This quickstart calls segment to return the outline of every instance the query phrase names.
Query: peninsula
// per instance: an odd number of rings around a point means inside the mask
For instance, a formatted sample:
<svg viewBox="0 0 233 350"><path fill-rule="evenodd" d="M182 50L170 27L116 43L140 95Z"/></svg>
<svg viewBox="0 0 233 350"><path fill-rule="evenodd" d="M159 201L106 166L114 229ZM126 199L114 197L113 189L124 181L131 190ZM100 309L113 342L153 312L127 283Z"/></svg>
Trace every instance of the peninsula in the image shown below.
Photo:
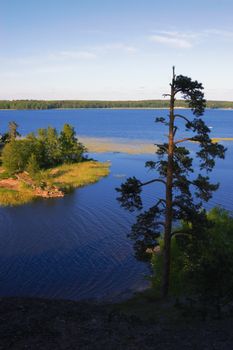
<svg viewBox="0 0 233 350"><path fill-rule="evenodd" d="M103 163L88 159L86 155L86 147L77 139L74 128L66 123L59 135L55 128L49 127L46 129L39 129L36 135L32 133L22 139L18 138L17 123L11 122L9 126L9 132L2 136L1 164L0 169L0 206L17 205L24 204L31 201L36 198L41 197L46 198L63 197L65 193L69 192L76 187L80 187L97 182L101 178L109 174L110 163Z"/></svg>

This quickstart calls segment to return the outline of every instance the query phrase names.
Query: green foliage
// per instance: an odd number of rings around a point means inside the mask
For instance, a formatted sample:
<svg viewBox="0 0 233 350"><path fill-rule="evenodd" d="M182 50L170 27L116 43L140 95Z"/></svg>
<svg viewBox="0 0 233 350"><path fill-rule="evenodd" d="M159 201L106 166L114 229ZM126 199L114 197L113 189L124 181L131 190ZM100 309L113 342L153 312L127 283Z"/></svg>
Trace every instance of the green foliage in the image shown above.
<svg viewBox="0 0 233 350"><path fill-rule="evenodd" d="M68 124L65 124L60 134L59 140L61 152L61 157L63 162L68 163L77 162L81 160L84 152L85 150L84 146L80 143L78 141L73 127Z"/></svg>
<svg viewBox="0 0 233 350"><path fill-rule="evenodd" d="M10 174L6 171L2 172L0 174L0 180L8 179L10 176Z"/></svg>
<svg viewBox="0 0 233 350"><path fill-rule="evenodd" d="M192 287L194 294L197 295L203 306L207 308L207 309L214 308L219 312L223 306L228 304L233 301L233 217L226 211L219 208L215 208L209 213L208 218L212 223L212 227L204 231L199 239L189 238L182 242L187 262L187 271L186 271L188 282Z"/></svg>
<svg viewBox="0 0 233 350"><path fill-rule="evenodd" d="M34 153L32 153L29 158L26 168L26 170L29 174L32 177L30 178L35 178L35 176L39 173L40 169L39 164L36 157Z"/></svg>
<svg viewBox="0 0 233 350"><path fill-rule="evenodd" d="M220 144L212 142L210 135L210 130L201 117L204 112L206 104L204 97L203 88L202 84L188 77L181 75L176 76L174 70L171 85L170 101L171 103L168 117L158 117L154 122L163 124L169 133L168 138L164 143L156 144L157 148L157 159L147 161L145 165L151 172L155 172L157 177L143 183L135 177L128 178L120 187L116 189L119 194L118 200L121 206L128 210L132 211L136 210L143 211L143 206L141 195L143 187L156 182L162 182L165 190L163 198L158 198L152 207L143 212L140 212L137 218L136 224L133 225L129 236L134 240L135 256L142 260L148 260L146 250L155 247L158 243L158 238L163 234L167 243L164 247L164 261L166 261L166 278L168 281L169 269L170 264L169 259L170 242L173 232L173 226L181 220L192 223L189 233L197 234L200 228L207 224L206 214L203 209L203 202L207 202L212 196L213 192L218 189L219 184L212 184L207 173L212 171L215 165L215 160L219 158L224 159L226 149ZM176 112L175 107L177 107L176 95L181 95L187 107L191 108L193 116L188 118L187 116ZM180 145L189 140L196 142L195 156L199 161L199 168L194 169L193 163L193 158L189 149ZM184 122L187 133L187 137L183 138L182 133L179 139L180 130L177 121L180 119ZM194 176L194 170L198 173Z"/></svg>
<svg viewBox="0 0 233 350"><path fill-rule="evenodd" d="M11 140L16 139L17 136L19 136L19 134L17 130L18 126L16 122L12 121L10 121L9 124L9 139Z"/></svg>
<svg viewBox="0 0 233 350"><path fill-rule="evenodd" d="M172 259L170 277L170 294L174 296L186 296L193 297L207 312L213 309L218 312L226 305L233 301L233 217L226 211L218 207L211 210L207 216L210 224L208 228L200 231L198 236L177 236L172 239L171 250ZM161 286L162 266L162 256L160 252L152 254L152 268L154 272L152 279L152 284L158 294ZM181 231L187 231L187 226L186 224L181 227Z"/></svg>
<svg viewBox="0 0 233 350"><path fill-rule="evenodd" d="M25 140L14 140L14 139L7 143L4 147L2 153L2 162L3 166L8 173L12 175L13 174L23 171L26 167L28 160L30 156L30 150L28 146L28 142Z"/></svg>
<svg viewBox="0 0 233 350"><path fill-rule="evenodd" d="M51 127L44 129L39 129L37 137L33 132L27 135L25 139L21 140L16 139L13 137L10 138L10 142L6 143L2 152L2 162L3 166L11 175L26 170L34 176L39 170L65 163L72 163L81 161L83 159L83 155L85 151L85 147L77 140L74 128L68 124L65 124L63 129L59 135L55 129Z"/></svg>
<svg viewBox="0 0 233 350"><path fill-rule="evenodd" d="M61 143L58 137L58 135L56 129L51 127L48 127L47 129L46 142L45 148L47 163L48 166L53 166L60 163L61 162L62 150Z"/></svg>
<svg viewBox="0 0 233 350"><path fill-rule="evenodd" d="M51 167L61 163L62 162L61 151L61 144L59 138L59 136L56 129L51 127L46 128L48 129L42 128L38 129L38 135L36 138L36 147L38 151L37 158L39 160L41 168L42 167Z"/></svg>
<svg viewBox="0 0 233 350"><path fill-rule="evenodd" d="M170 282L170 286L169 291L170 295L177 297L183 296L189 294L189 286L186 282L186 277L185 273L186 269L185 264L185 256L183 251L175 238L171 240L171 259ZM163 258L162 253L164 244L163 240L159 240L159 249L157 249L157 252L152 254L151 265L152 263L153 276L151 277L152 287L155 292L155 295L159 296L161 292L162 281L163 263Z"/></svg>
<svg viewBox="0 0 233 350"><path fill-rule="evenodd" d="M169 100L163 99L161 100L150 100L128 101L100 101L92 100L88 101L80 100L62 100L58 101L32 100L16 100L12 101L2 100L0 102L0 109L13 109L22 110L26 109L35 110L54 109L61 108L169 108ZM233 108L233 101L207 101L207 108ZM177 106L185 108L188 105L182 100L177 100Z"/></svg>
<svg viewBox="0 0 233 350"><path fill-rule="evenodd" d="M4 133L5 134L0 135L0 144L1 146L11 141L16 139L17 136L21 136L20 135L17 129L18 129L18 126L16 122L12 121L11 120L8 124L8 132Z"/></svg>

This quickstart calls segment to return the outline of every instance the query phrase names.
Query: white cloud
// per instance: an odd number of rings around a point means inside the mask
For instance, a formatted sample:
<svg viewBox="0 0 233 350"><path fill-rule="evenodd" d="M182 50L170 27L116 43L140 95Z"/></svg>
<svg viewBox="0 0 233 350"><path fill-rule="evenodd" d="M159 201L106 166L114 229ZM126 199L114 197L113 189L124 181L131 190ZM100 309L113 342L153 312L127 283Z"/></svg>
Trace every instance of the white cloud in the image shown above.
<svg viewBox="0 0 233 350"><path fill-rule="evenodd" d="M166 46L172 47L180 49L188 49L194 46L194 41L193 39L197 36L194 34L184 34L176 32L162 31L150 36L149 39L152 42L162 44Z"/></svg>
<svg viewBox="0 0 233 350"><path fill-rule="evenodd" d="M157 31L153 34L147 38L152 42L179 49L189 49L193 47L198 44L205 42L207 40L228 40L232 41L233 37L233 31L228 30L214 29L207 29L197 32L188 32L186 33L174 31L167 31L165 30L161 31Z"/></svg>

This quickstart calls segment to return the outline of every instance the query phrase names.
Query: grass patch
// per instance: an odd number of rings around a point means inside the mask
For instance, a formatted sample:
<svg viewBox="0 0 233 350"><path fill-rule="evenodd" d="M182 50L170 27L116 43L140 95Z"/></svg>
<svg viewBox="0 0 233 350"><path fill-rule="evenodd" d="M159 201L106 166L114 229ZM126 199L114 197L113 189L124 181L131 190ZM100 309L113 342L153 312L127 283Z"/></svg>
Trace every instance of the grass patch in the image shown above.
<svg viewBox="0 0 233 350"><path fill-rule="evenodd" d="M98 181L103 177L107 176L109 172L110 163L102 163L94 161L87 161L82 163L70 164L66 164L49 169L38 174L40 178L41 182L45 182L47 186L51 188L55 186L60 190L67 192L73 188L82 187L87 185L92 184ZM35 190L30 185L26 184L19 180L16 188L11 188L6 184L0 187L0 206L12 206L21 205L29 202L38 197L38 193L36 196ZM5 173L1 173L2 177L0 180L9 179L5 175ZM2 170L0 167L0 171Z"/></svg>
<svg viewBox="0 0 233 350"><path fill-rule="evenodd" d="M4 188L0 188L0 206L13 206L25 204L33 200L34 198L33 192L30 190L21 190L21 187L19 190L15 190Z"/></svg>
<svg viewBox="0 0 233 350"><path fill-rule="evenodd" d="M0 172L0 180L7 179L9 178L9 174L7 172L3 171L4 172Z"/></svg>
<svg viewBox="0 0 233 350"><path fill-rule="evenodd" d="M69 187L73 188L80 187L97 182L101 178L107 176L109 173L109 169L110 163L102 163L94 161L88 161L84 162L75 164L66 164L47 170L45 175L50 185L55 185L59 188Z"/></svg>

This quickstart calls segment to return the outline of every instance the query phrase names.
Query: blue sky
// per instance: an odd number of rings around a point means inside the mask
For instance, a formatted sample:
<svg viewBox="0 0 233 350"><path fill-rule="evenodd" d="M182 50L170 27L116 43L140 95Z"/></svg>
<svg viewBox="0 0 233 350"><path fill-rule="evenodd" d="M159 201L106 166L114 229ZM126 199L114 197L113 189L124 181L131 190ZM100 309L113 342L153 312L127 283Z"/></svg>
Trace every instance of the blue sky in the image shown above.
<svg viewBox="0 0 233 350"><path fill-rule="evenodd" d="M0 0L0 99L36 98L37 99L144 99L161 98L163 93L168 92L172 65L176 65L176 73L186 75L203 82L207 99L233 100L233 0L169 0L165 1L155 0L56 0Z"/></svg>

